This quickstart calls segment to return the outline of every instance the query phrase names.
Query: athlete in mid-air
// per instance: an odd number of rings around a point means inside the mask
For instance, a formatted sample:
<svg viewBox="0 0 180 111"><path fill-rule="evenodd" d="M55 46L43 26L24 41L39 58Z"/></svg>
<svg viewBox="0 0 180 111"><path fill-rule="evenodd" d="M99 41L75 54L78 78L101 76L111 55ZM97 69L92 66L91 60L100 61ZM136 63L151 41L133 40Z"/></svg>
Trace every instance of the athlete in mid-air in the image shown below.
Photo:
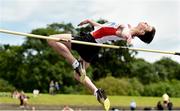
<svg viewBox="0 0 180 111"><path fill-rule="evenodd" d="M58 40L65 39L69 41L65 42L65 41L61 42L53 40L48 40L48 44L58 53L65 58L67 62L71 65L75 71L74 77L86 87L91 90L91 91L100 103L104 106L105 110L109 110L110 106L110 102L103 89L99 88L96 87L92 82L88 76L86 76L86 70L91 62L92 62L94 57L97 56L98 53L100 49L100 47L76 44L69 42L73 39L74 40L89 42L98 43L105 43L113 41L117 41L122 40L127 41L127 43L131 43L131 42L134 37L138 37L139 39L145 43L149 44L153 39L155 34L155 28L147 23L146 22L142 22L138 23L138 25L134 27L128 24L120 24L112 23L104 24L100 24L90 19L83 20L85 21L80 22L79 26L81 26L85 24L89 24L93 26L94 26L94 30L91 32L83 32L83 35L79 36L80 35L63 34L51 35L51 37L58 38L60 39ZM76 50L80 56L80 59L77 59L72 55L71 50Z"/></svg>

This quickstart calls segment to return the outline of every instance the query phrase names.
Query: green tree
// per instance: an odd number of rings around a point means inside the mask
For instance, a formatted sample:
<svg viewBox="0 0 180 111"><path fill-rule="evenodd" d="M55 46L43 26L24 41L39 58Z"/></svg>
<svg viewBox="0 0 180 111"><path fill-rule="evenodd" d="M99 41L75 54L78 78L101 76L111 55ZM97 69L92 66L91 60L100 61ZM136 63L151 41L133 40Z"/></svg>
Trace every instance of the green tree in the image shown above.
<svg viewBox="0 0 180 111"><path fill-rule="evenodd" d="M150 63L145 61L144 59L136 59L136 60L132 62L131 66L131 70L130 77L137 77L142 83L147 84L154 82L158 82L160 80L159 76L156 72L156 70L154 66Z"/></svg>
<svg viewBox="0 0 180 111"><path fill-rule="evenodd" d="M22 87L24 86L20 83L22 82L26 79L24 75L25 75L25 72L19 73L22 69L23 70L21 66L22 66L23 62L23 59L24 55L22 54L23 50L23 48L19 46L13 46L6 45L2 46L2 48L3 49L0 53L0 68L1 72L0 73L0 77L4 79L5 80L9 81L9 83L19 87L22 86Z"/></svg>
<svg viewBox="0 0 180 111"><path fill-rule="evenodd" d="M3 79L0 79L0 92L11 92L15 90L15 87L13 85L9 84L9 82Z"/></svg>
<svg viewBox="0 0 180 111"><path fill-rule="evenodd" d="M156 66L157 72L162 78L163 79L167 79L168 77L168 80L177 79L179 79L180 81L180 75L179 77L180 73L180 64L177 62L176 62L169 58L163 57L165 58L163 58L160 60L155 62L154 65Z"/></svg>
<svg viewBox="0 0 180 111"><path fill-rule="evenodd" d="M180 97L180 81L174 80L170 80L172 81L161 81L157 83L155 83L149 84L144 86L144 93L143 91L142 96L161 96L165 93L167 93L169 96L174 97Z"/></svg>
<svg viewBox="0 0 180 111"><path fill-rule="evenodd" d="M43 92L47 92L48 90L48 86L50 81L53 80L59 82L61 86L73 86L75 83L74 79L72 78L73 74L73 72L71 69L69 64L67 64L67 62L53 50L50 48L45 40L36 39L28 38L26 42L23 44L23 48L25 48L26 62L31 70L27 70L27 73L32 75L26 82L27 84L28 82L27 87L37 88L41 90ZM68 24L60 23L55 23L48 25L47 28L39 28L32 31L33 34L42 35L47 36L55 34L66 33L72 32L74 30L73 26L69 23ZM30 84L28 83L35 83L34 85ZM32 90L31 88L28 89ZM63 92L63 87L62 90Z"/></svg>
<svg viewBox="0 0 180 111"><path fill-rule="evenodd" d="M143 86L139 81L138 79L134 78L130 79L126 78L121 78L121 79L110 76L106 76L108 77L102 78L98 81L96 83L97 86L100 87L104 89L106 89L106 93L109 95L134 95L139 96L144 90Z"/></svg>
<svg viewBox="0 0 180 111"><path fill-rule="evenodd" d="M71 86L75 87L75 81L73 78L73 72L71 69L70 65L65 62L64 58L61 57L50 48L47 44L46 40L37 39L31 38L27 38L25 42L24 42L22 46L13 46L5 45L0 48L1 52L0 53L0 70L1 68L0 77L1 77L8 81L16 87L16 88L25 90L26 91L31 91L36 88L40 90L42 91L40 92L46 92L48 91L48 87L50 80L59 81L60 85L69 87ZM32 32L33 34L42 35L48 36L54 34L74 32L74 28L71 23L66 24L62 23L54 23L49 25L45 28L41 28L35 29ZM61 91L64 91L63 87Z"/></svg>

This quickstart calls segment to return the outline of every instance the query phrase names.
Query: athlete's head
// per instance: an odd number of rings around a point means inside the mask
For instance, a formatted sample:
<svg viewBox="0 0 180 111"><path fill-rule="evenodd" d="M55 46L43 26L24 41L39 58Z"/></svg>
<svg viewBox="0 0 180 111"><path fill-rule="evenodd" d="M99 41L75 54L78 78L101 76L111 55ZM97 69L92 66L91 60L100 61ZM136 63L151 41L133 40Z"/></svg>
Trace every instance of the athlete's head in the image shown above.
<svg viewBox="0 0 180 111"><path fill-rule="evenodd" d="M136 29L137 28L139 33L138 33L137 37L144 42L148 44L151 43L152 39L153 40L155 33L156 32L155 27L149 25L145 22L141 22L137 25Z"/></svg>

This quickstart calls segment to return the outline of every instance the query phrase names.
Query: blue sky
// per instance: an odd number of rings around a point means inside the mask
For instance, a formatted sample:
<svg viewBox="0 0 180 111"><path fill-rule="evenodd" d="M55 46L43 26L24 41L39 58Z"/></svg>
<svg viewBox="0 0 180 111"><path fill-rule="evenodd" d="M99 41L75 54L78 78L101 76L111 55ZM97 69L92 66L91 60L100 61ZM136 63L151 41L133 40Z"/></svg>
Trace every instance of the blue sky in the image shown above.
<svg viewBox="0 0 180 111"><path fill-rule="evenodd" d="M0 28L17 31L29 33L33 29L39 28L40 27L44 27L48 24L55 22L63 22L68 23L70 22L76 27L79 22L87 18L97 20L101 18L106 19L109 21L121 23L128 23L134 25L141 21L145 21L155 26L157 31L156 35L153 41L150 45L145 44L136 39L133 42L134 47L139 48L155 49L169 51L175 51L180 52L180 1L178 0L117 0L0 0ZM180 62L180 57L172 55L157 54L151 53L140 52L137 56L143 58L149 62L153 62L162 58L163 56L172 58L174 60ZM21 45L26 38L9 35L4 34L0 34L0 44Z"/></svg>

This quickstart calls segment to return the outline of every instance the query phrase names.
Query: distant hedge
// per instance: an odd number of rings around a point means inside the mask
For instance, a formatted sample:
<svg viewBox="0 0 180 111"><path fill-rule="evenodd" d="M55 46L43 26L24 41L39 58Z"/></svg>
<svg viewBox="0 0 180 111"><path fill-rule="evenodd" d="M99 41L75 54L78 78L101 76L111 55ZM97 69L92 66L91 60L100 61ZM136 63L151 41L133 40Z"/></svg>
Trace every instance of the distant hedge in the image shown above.
<svg viewBox="0 0 180 111"><path fill-rule="evenodd" d="M141 94L142 91L143 93L143 86L136 78L130 79L124 78L120 79L112 77L113 76L109 76L103 79L101 79L98 81L96 83L97 86L103 88L106 92L107 94L112 95L135 95L137 96Z"/></svg>
<svg viewBox="0 0 180 111"><path fill-rule="evenodd" d="M136 78L130 78L132 79L126 78L115 78L111 76L108 76L108 77L101 79L98 81L96 83L97 86L103 88L108 95L126 95L133 96L161 96L165 93L172 97L180 97L180 81L176 80L160 82L156 83L148 84L149 85L144 85Z"/></svg>
<svg viewBox="0 0 180 111"><path fill-rule="evenodd" d="M9 82L3 79L0 79L0 92L10 92L16 89L15 88L15 87L10 84L9 83Z"/></svg>
<svg viewBox="0 0 180 111"><path fill-rule="evenodd" d="M165 93L166 93L170 96L175 97L180 97L180 81L176 80L171 80L173 81L167 81L155 83L150 84L145 86L144 88L144 92L141 94L144 96L161 96Z"/></svg>

